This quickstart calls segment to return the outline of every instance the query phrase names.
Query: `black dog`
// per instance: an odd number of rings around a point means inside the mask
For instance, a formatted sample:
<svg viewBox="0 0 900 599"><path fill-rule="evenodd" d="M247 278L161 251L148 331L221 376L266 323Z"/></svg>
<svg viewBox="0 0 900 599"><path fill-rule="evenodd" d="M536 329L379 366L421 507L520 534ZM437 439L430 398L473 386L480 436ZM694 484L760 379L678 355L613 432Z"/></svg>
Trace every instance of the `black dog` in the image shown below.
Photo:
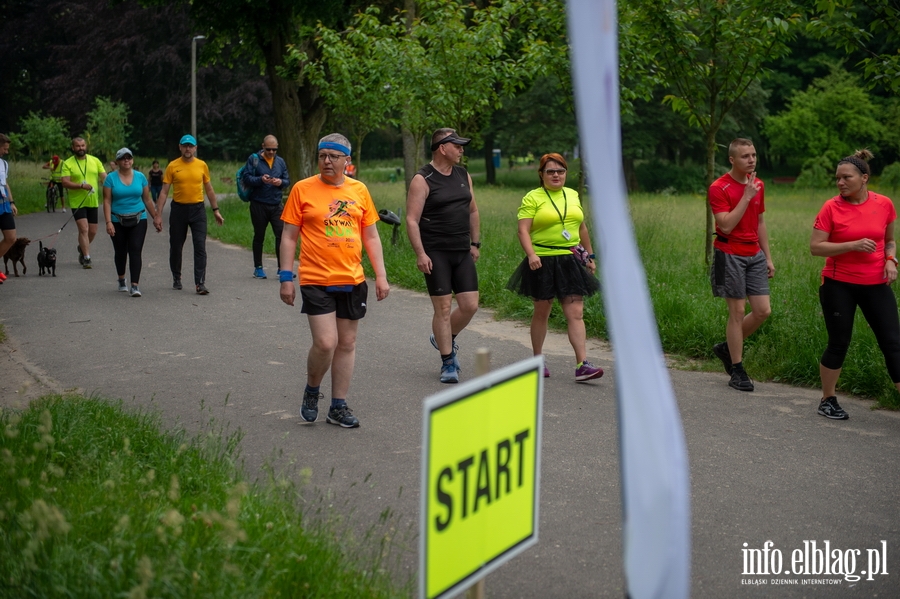
<svg viewBox="0 0 900 599"><path fill-rule="evenodd" d="M17 262L22 264L23 270L22 275L26 274L27 269L24 258L25 254L25 247L30 243L30 239L23 237L19 237L3 256L5 272L8 276L8 261L12 261L14 269L14 276L19 277L20 276L17 269Z"/></svg>
<svg viewBox="0 0 900 599"><path fill-rule="evenodd" d="M52 273L52 276L56 276L55 271L57 256L57 250L54 248L44 247L39 240L39 245L40 249L37 257L39 268L39 276L42 276L46 271L48 275Z"/></svg>

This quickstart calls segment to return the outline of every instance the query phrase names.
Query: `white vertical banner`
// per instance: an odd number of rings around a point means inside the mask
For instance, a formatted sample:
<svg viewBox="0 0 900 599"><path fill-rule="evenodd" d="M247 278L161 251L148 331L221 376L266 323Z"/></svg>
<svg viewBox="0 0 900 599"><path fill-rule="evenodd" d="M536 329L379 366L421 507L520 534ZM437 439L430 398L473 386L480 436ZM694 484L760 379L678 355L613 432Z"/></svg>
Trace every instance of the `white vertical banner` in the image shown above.
<svg viewBox="0 0 900 599"><path fill-rule="evenodd" d="M665 362L642 265L633 232L622 170L616 4L613 0L568 0L568 25L582 156L586 163L596 238L593 245L599 248L605 308L615 361L624 515L624 561L628 594L631 599L687 598L690 594L690 492L687 453L681 421Z"/></svg>

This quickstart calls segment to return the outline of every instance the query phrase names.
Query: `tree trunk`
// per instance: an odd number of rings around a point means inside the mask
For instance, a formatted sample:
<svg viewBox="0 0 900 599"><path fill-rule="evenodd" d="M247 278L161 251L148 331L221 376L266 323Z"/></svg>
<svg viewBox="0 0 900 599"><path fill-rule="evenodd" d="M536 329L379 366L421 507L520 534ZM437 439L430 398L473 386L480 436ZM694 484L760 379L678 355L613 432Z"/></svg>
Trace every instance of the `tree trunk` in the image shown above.
<svg viewBox="0 0 900 599"><path fill-rule="evenodd" d="M493 158L493 148L495 141L495 136L492 130L484 135L485 168L487 185L496 185L496 170Z"/></svg>
<svg viewBox="0 0 900 599"><path fill-rule="evenodd" d="M706 146L707 152L707 170L706 174L707 188L713 183L715 176L716 131L711 128L707 132ZM710 203L705 201L706 206L705 249L705 261L707 265L711 264L713 253L714 218L712 213Z"/></svg>
<svg viewBox="0 0 900 599"><path fill-rule="evenodd" d="M285 46L280 36L275 35L263 49L266 63L266 73L271 91L276 132L280 144L279 153L286 162L292 181L298 181L314 174L316 167L317 143L327 115L326 107L320 97L317 88L280 77L276 71L277 67L282 66Z"/></svg>
<svg viewBox="0 0 900 599"><path fill-rule="evenodd" d="M425 164L425 159L423 147L423 139L421 135L417 135L404 126L401 130L403 145L404 169L404 175L406 190L408 191L411 181L420 167Z"/></svg>

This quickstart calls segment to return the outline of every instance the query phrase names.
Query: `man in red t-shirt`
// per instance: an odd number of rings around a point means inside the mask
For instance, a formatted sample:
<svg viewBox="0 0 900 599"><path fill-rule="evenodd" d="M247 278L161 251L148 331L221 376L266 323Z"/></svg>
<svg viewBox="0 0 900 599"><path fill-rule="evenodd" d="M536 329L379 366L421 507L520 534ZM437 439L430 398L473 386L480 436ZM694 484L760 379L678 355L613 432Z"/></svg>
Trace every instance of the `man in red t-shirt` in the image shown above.
<svg viewBox="0 0 900 599"><path fill-rule="evenodd" d="M743 391L753 391L754 387L742 364L743 341L759 328L771 313L768 280L774 276L775 268L771 258L764 218L764 184L756 175L757 154L751 139L737 138L729 145L729 158L732 168L709 187L708 198L716 224L716 236L711 280L714 296L724 298L728 307L729 316L726 328L726 341L713 346L713 353L722 360L726 372L732 376L728 386ZM746 301L752 310L746 314Z"/></svg>

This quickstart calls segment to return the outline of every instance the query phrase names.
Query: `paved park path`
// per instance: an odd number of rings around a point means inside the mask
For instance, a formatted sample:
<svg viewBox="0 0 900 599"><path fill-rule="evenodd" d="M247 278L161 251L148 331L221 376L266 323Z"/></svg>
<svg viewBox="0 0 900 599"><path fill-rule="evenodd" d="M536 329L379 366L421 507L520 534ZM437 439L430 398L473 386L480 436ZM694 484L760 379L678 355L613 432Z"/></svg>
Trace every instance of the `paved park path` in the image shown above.
<svg viewBox="0 0 900 599"><path fill-rule="evenodd" d="M431 308L427 296L395 288L385 302L372 301L359 333L357 367L348 400L362 427L347 431L323 422L307 425L297 416L310 338L303 315L279 301L277 279L253 280L250 251L209 241L208 296L196 296L186 273L184 291L172 291L168 262L168 234L147 233L140 299L117 292L111 242L101 230L92 248L93 270L82 270L77 262L74 224L70 223L59 237L57 278L37 277L36 243L27 249L28 275L0 285L0 318L10 339L0 347L0 404L9 406L45 390L76 390L160 410L167 425L180 424L195 432L211 418L244 431L243 454L251 474L278 451L294 473L310 467L315 488L336 493L336 504L354 512L354 521L364 528L389 507L400 517L400 526L417 524L422 399L447 388L437 381L439 357L429 343ZM852 419L839 423L816 415L818 391L760 382L753 394L728 389L726 374L671 371L690 453L693 516L692 597L898 597L900 591L900 414L871 410L872 402L841 397ZM574 384L571 351L564 335L550 334L546 359L553 376L546 380L539 543L486 579L489 598L624 597L622 530L614 362L606 346L590 341L589 355L608 372L598 383ZM887 547L887 574L854 582L839 576L744 576L742 549L759 549L770 539L781 552L784 566L790 566L792 552L809 540L843 550L861 550L854 570L866 570L866 550ZM495 320L483 310L459 339L464 381L473 375L475 348L489 348L495 369L531 356L527 327ZM33 239L54 233L69 215L40 213L17 218L19 235ZM415 572L417 544L412 538L402 560L402 576ZM191 273L192 259L187 241L184 272ZM267 257L267 272L275 274L275 258ZM330 381L327 377L322 389L328 398Z"/></svg>

